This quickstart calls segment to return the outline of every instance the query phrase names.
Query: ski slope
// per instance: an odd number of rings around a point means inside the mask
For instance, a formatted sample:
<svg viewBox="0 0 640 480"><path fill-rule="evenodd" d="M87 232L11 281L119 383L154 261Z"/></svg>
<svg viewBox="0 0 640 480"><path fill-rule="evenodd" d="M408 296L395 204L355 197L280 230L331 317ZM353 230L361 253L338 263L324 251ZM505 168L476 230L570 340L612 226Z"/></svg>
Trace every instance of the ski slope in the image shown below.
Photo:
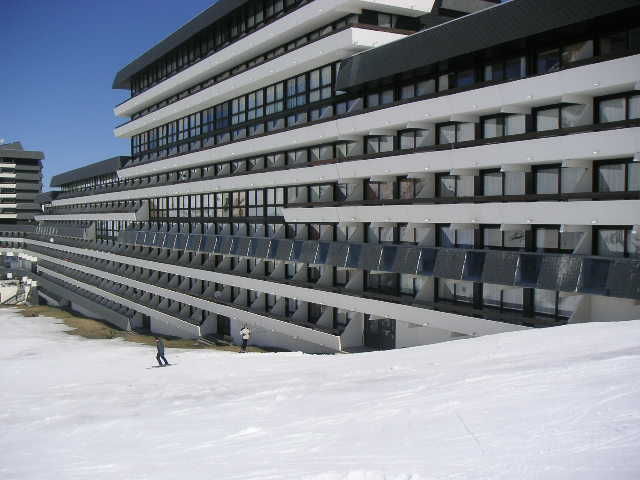
<svg viewBox="0 0 640 480"><path fill-rule="evenodd" d="M316 356L293 353L243 355L211 351L166 350L171 368L155 368L154 348L115 340L88 340L63 333L67 327L50 318L25 318L3 309L0 315L0 478L4 480L88 479L221 480L285 479L328 480L529 479L631 480L640 478L640 321L590 324L511 333L402 350L352 355Z"/></svg>

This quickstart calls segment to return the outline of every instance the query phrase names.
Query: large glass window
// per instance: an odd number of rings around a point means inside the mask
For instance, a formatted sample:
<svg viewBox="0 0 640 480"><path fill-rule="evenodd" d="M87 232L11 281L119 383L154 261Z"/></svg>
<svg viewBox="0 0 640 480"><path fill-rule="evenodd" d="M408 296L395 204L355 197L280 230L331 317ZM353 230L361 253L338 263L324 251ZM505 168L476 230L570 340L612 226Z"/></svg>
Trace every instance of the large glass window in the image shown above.
<svg viewBox="0 0 640 480"><path fill-rule="evenodd" d="M436 179L436 196L441 197L467 197L474 196L474 176L462 176L443 174L437 174Z"/></svg>
<svg viewBox="0 0 640 480"><path fill-rule="evenodd" d="M473 283L466 281L460 281L438 278L437 281L438 288L437 289L438 300L467 303L473 303Z"/></svg>
<svg viewBox="0 0 640 480"><path fill-rule="evenodd" d="M485 118L482 122L483 138L493 138L512 135L521 134L526 132L526 115L513 115L502 115L494 117Z"/></svg>
<svg viewBox="0 0 640 480"><path fill-rule="evenodd" d="M611 192L634 191L640 191L640 164L629 159L624 161L604 162L596 166L597 178L598 183L597 186L599 192Z"/></svg>
<svg viewBox="0 0 640 480"><path fill-rule="evenodd" d="M634 232L632 228L628 227L624 227L616 228L613 227L609 228L597 229L597 255L606 256L640 257L640 235Z"/></svg>
<svg viewBox="0 0 640 480"><path fill-rule="evenodd" d="M623 95L606 99L602 99L598 101L598 114L600 123L605 123L618 121L631 120L640 118L640 94L625 94Z"/></svg>
<svg viewBox="0 0 640 480"><path fill-rule="evenodd" d="M438 138L438 144L447 144L456 143L474 140L475 138L475 123L449 123L437 126Z"/></svg>
<svg viewBox="0 0 640 480"><path fill-rule="evenodd" d="M373 182L366 180L365 197L366 200L389 200L394 198L395 182Z"/></svg>
<svg viewBox="0 0 640 480"><path fill-rule="evenodd" d="M370 136L366 137L366 153L377 153L390 152L394 150L394 137L391 135L377 135L375 136Z"/></svg>

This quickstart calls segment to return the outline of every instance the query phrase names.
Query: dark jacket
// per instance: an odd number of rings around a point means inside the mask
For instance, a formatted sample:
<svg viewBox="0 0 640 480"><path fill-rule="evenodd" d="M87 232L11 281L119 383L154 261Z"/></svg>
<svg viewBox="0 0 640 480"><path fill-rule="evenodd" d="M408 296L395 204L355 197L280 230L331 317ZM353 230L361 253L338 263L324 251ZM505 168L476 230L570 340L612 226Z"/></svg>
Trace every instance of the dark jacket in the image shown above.
<svg viewBox="0 0 640 480"><path fill-rule="evenodd" d="M164 355L165 346L164 343L163 339L158 339L160 340L156 343L158 354L163 355Z"/></svg>

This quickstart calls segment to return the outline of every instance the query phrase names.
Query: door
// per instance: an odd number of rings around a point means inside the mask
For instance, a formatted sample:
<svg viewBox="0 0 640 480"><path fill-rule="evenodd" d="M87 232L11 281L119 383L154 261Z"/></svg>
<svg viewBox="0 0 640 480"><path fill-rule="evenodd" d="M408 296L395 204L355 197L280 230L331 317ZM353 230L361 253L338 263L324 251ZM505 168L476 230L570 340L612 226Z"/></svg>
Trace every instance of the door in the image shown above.
<svg viewBox="0 0 640 480"><path fill-rule="evenodd" d="M142 318L142 329L146 331L150 331L151 330L150 325L150 317L147 315L143 315Z"/></svg>
<svg viewBox="0 0 640 480"><path fill-rule="evenodd" d="M217 334L221 336L231 336L230 324L230 320L227 316L217 315Z"/></svg>
<svg viewBox="0 0 640 480"><path fill-rule="evenodd" d="M365 346L378 350L383 350L394 349L396 344L395 337L395 319L370 319L370 315L365 315L364 330L364 342Z"/></svg>

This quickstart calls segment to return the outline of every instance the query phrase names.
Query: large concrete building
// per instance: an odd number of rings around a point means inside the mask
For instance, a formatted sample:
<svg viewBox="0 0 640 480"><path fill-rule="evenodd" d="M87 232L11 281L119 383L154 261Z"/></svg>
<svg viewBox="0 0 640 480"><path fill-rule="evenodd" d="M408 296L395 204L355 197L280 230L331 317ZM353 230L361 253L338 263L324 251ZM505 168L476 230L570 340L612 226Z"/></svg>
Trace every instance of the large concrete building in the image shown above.
<svg viewBox="0 0 640 480"><path fill-rule="evenodd" d="M33 222L36 213L42 213L37 198L42 188L42 165L43 153L39 151L25 151L20 141L6 144L0 144L0 228L9 225Z"/></svg>
<svg viewBox="0 0 640 480"><path fill-rule="evenodd" d="M579 322L640 318L640 8L638 0L513 0L504 4L477 0L250 0L221 0L117 73L113 88L130 89L131 97L115 108L116 115L129 118L114 134L131 142L131 156L114 158L56 177L54 184L61 191L22 246L38 256L42 292L54 300L70 298L115 324L185 337L224 335L237 339L242 324L252 325L256 344L314 352L405 347L478 335Z"/></svg>

